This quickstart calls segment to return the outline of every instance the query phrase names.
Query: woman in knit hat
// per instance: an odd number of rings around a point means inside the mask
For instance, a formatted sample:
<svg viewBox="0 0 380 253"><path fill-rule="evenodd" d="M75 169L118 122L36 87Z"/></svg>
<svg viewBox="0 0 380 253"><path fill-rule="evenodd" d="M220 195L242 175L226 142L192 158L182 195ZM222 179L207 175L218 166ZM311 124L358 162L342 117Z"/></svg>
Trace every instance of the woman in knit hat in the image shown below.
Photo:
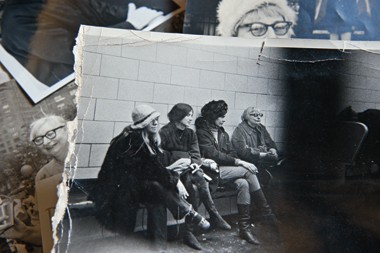
<svg viewBox="0 0 380 253"><path fill-rule="evenodd" d="M160 249L165 249L167 236L166 225L166 208L168 208L176 219L181 219L185 217L187 221L199 226L203 229L208 229L210 224L200 215L191 206L185 199L188 195L177 174L163 166L160 160L161 150L159 146L161 141L158 131L158 121L160 114L154 109L147 105L138 105L132 112L133 124L129 125L116 137L112 140L98 176L97 182L92 192L91 197L95 203L97 219L107 228L123 234L128 234L134 231L136 219L136 213L140 203L145 204L148 210L148 234ZM168 167L176 167L176 164Z"/></svg>
<svg viewBox="0 0 380 253"><path fill-rule="evenodd" d="M295 10L289 6L286 0L221 0L217 9L217 16L219 23L217 27L217 34L223 36L229 36L249 38L289 38L294 35L293 28L296 24L297 20L297 14Z"/></svg>
<svg viewBox="0 0 380 253"><path fill-rule="evenodd" d="M220 215L216 208L210 192L208 184L204 177L203 171L200 168L202 161L198 145L198 141L195 132L189 128L193 118L193 109L190 105L182 103L178 103L168 112L169 123L160 129L161 141L161 147L170 154L171 159L171 163L179 159L185 158L187 162L181 171L177 171L180 175L181 180L184 184L189 194L188 200L196 210L198 206L196 197L196 193L193 187L193 184L197 186L201 202L203 203L210 215L211 222L215 224L218 227L227 230L231 229L231 227ZM183 240L185 244L195 249L201 250L202 248L200 244L193 233L194 228L192 224L186 222L186 226Z"/></svg>
<svg viewBox="0 0 380 253"><path fill-rule="evenodd" d="M196 127L196 133L198 138L200 150L203 157L214 160L219 166L221 184L228 185L233 184L237 192L237 205L239 216L239 234L241 238L253 244L261 244L258 240L250 231L250 209L252 203L255 203L267 217L270 217L275 224L277 222L276 218L272 212L261 189L260 184L256 175L258 171L256 167L251 163L238 159L236 151L232 147L229 136L223 127L225 120L225 116L228 110L226 102L222 100L216 101L213 100L202 107L201 112L202 116L198 118L195 123Z"/></svg>

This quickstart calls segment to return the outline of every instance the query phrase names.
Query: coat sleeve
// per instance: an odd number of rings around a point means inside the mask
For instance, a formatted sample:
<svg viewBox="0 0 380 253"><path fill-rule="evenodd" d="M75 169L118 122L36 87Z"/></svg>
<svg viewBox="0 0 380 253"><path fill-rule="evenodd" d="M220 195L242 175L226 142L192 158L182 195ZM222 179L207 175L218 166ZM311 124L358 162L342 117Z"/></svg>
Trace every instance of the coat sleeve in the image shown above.
<svg viewBox="0 0 380 253"><path fill-rule="evenodd" d="M197 134L199 145L200 150L202 157L211 159L215 161L217 163L222 166L226 166L235 165L235 158L223 152L218 150L214 138L208 134L205 130L201 129L197 130Z"/></svg>
<svg viewBox="0 0 380 253"><path fill-rule="evenodd" d="M269 133L266 128L265 126L264 129L264 137L265 143L268 149L274 148L274 149L278 150L277 147L276 143L273 141Z"/></svg>
<svg viewBox="0 0 380 253"><path fill-rule="evenodd" d="M200 152L197 135L196 135L194 131L191 131L191 138L192 136L190 147L189 154L191 158L191 162L196 164L201 165L202 163Z"/></svg>
<svg viewBox="0 0 380 253"><path fill-rule="evenodd" d="M260 150L256 148L250 147L247 145L247 141L242 131L238 126L234 131L232 135L231 141L234 148L237 151L238 157L246 161L251 162L257 162L260 158Z"/></svg>

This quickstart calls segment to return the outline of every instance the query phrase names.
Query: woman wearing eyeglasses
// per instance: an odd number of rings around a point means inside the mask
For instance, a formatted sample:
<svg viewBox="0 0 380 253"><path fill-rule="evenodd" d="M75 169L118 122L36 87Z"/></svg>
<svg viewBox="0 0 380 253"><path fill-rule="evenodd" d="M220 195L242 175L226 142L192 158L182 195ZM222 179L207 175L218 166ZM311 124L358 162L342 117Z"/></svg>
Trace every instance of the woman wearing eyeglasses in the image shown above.
<svg viewBox="0 0 380 253"><path fill-rule="evenodd" d="M253 107L249 107L245 109L241 117L242 122L237 126L232 135L231 141L234 148L237 152L239 157L242 159L252 163L257 164L261 162L275 162L278 160L278 156L277 147L266 128L261 122L261 118L263 117L263 113L259 110Z"/></svg>
<svg viewBox="0 0 380 253"><path fill-rule="evenodd" d="M219 23L217 27L217 34L224 36L230 36L248 38L290 38L294 33L293 28L296 24L297 18L297 14L295 10L289 6L286 0L221 0L218 6L217 12L217 16Z"/></svg>
<svg viewBox="0 0 380 253"><path fill-rule="evenodd" d="M35 180L36 182L62 173L64 168L64 162L67 155L69 143L68 140L68 134L66 126L66 120L59 116L54 115L50 115L37 120L33 122L30 126L30 140L45 154L53 158L52 160L38 171Z"/></svg>
<svg viewBox="0 0 380 253"><path fill-rule="evenodd" d="M233 148L228 133L224 130L223 126L225 122L225 116L228 110L228 106L225 101L221 100L216 101L214 99L202 107L201 112L202 116L197 118L195 122L197 136L201 153L204 158L208 158L213 160L219 165L220 179L221 184L227 186L233 185L237 195L237 207L239 215L239 237L252 244L260 244L257 238L250 232L251 206L253 203L259 208L269 221L277 222L276 218L267 202L256 175L258 171L256 165L238 158L236 151Z"/></svg>

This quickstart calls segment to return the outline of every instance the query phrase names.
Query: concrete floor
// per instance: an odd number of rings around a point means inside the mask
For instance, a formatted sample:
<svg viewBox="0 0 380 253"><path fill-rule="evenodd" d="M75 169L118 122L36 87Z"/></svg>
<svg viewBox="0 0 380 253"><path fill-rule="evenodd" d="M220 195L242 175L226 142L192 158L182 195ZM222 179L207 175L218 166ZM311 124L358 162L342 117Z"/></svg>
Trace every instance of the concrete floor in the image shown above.
<svg viewBox="0 0 380 253"><path fill-rule="evenodd" d="M336 185L324 182L309 182L282 184L267 190L267 197L271 200L271 204L281 222L277 227L256 223L252 231L262 243L258 246L249 244L238 238L237 214L224 217L233 227L232 231L211 230L204 233L197 233L197 238L205 249L201 251L195 251L182 244L180 239L182 229L181 225L170 226L169 231L170 240L168 244L167 252L237 252L241 253L250 252L353 252L379 252L380 248L380 179L357 179L347 180L344 184ZM131 238L110 233L103 230L99 238L99 233L101 229L92 216L73 218L71 242L67 245L67 239L63 239L57 248L59 252L79 252L84 253L89 252L93 253L100 252L144 252L151 251L142 231ZM63 230L67 232L67 227Z"/></svg>

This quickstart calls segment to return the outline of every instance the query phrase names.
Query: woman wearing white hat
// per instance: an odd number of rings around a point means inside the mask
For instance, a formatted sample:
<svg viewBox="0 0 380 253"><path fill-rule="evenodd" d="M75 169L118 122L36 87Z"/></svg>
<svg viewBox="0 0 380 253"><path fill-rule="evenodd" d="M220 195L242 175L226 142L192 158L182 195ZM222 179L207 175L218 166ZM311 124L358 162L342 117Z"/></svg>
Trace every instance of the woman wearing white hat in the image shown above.
<svg viewBox="0 0 380 253"><path fill-rule="evenodd" d="M218 23L217 30L217 34L223 36L229 36L249 38L289 38L294 35L293 28L296 24L297 18L297 14L295 10L289 6L286 0L221 0L218 6L217 13Z"/></svg>
<svg viewBox="0 0 380 253"><path fill-rule="evenodd" d="M188 195L177 174L164 167L161 162L160 137L158 133L158 121L160 114L154 109L147 105L138 105L132 112L133 124L129 125L116 137L112 140L98 176L98 180L92 192L91 196L96 206L96 218L107 228L125 235L134 231L136 219L136 213L140 203L145 204L148 210L148 233L150 237L161 249L165 248L166 236L166 209L167 207L177 220L186 217L186 221L197 225L202 229L209 229L210 223L197 213L185 199Z"/></svg>

